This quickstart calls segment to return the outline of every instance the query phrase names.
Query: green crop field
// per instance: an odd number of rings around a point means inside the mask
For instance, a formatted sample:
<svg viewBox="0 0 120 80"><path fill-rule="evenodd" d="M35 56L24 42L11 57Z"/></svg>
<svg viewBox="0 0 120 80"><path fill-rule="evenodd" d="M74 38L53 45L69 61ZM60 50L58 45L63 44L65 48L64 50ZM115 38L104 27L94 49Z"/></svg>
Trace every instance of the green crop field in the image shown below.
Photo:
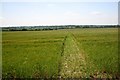
<svg viewBox="0 0 120 80"><path fill-rule="evenodd" d="M109 28L107 29L88 29L74 30L70 30L70 31L76 39L78 43L79 48L83 53L85 56L86 62L85 60L86 64L86 67L84 67L87 74L86 76L89 77L89 76L99 78L104 78L109 77L107 78L116 77L114 76L118 75L118 67L119 69L118 62L118 29Z"/></svg>
<svg viewBox="0 0 120 80"><path fill-rule="evenodd" d="M41 31L16 31L2 32L2 74L3 78L62 78L112 78L118 76L119 72L118 71L119 66L118 65L118 29L116 28L85 28L83 29L71 29L61 30Z"/></svg>

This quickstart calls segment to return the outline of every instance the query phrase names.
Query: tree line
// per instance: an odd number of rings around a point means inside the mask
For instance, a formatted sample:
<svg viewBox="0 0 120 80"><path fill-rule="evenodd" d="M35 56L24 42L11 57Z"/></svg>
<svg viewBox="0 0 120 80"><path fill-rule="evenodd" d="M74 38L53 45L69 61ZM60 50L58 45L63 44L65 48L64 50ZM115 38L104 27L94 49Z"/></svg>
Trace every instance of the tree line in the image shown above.
<svg viewBox="0 0 120 80"><path fill-rule="evenodd" d="M120 26L120 25L61 25L59 26L21 26L7 27L2 27L2 31L38 31L51 30L65 29L69 29L80 28L119 28Z"/></svg>

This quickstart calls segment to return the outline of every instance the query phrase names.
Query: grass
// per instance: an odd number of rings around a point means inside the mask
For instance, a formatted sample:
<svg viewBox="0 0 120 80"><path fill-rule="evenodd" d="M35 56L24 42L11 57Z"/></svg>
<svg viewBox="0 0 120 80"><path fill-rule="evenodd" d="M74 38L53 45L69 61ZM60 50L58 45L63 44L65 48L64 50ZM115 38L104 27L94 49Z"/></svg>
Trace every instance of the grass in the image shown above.
<svg viewBox="0 0 120 80"><path fill-rule="evenodd" d="M86 60L88 69L87 72L94 77L100 78L101 77L113 77L119 73L118 70L119 66L118 65L118 34L117 29L112 29L114 28L108 29L104 29L100 28L102 29L87 29L71 30L71 31L74 35L79 43L79 45L78 43L80 49L84 50L84 52L86 56ZM104 75L105 74L107 75Z"/></svg>
<svg viewBox="0 0 120 80"><path fill-rule="evenodd" d="M57 78L59 74L61 77L68 78L66 77L73 78L87 77L90 78L92 77L97 78L109 78L114 77L119 73L118 70L118 35L117 28L90 28L88 29L74 29L50 31L23 31L11 32L2 32L3 37L2 38L2 65L3 69L2 70L2 74L3 78L11 78L9 77L16 78L48 78L52 77L53 78ZM83 66L79 65L83 64ZM67 68L66 66L67 63Z"/></svg>
<svg viewBox="0 0 120 80"><path fill-rule="evenodd" d="M2 31L0 27L0 78L2 78Z"/></svg>
<svg viewBox="0 0 120 80"><path fill-rule="evenodd" d="M85 59L83 55L80 51L76 43L75 39L72 35L72 34L69 33L66 39L65 43L64 47L65 45L64 50L64 54L62 58L61 71L62 72L60 72L62 77L65 78L84 78L86 75L85 70L86 64Z"/></svg>
<svg viewBox="0 0 120 80"><path fill-rule="evenodd" d="M26 32L3 32L3 77L5 78L10 77L19 78L43 78L56 77L58 74L58 63L61 55L61 48L62 42L64 38L64 34L66 33L61 33L61 31L39 31L37 32L30 31Z"/></svg>

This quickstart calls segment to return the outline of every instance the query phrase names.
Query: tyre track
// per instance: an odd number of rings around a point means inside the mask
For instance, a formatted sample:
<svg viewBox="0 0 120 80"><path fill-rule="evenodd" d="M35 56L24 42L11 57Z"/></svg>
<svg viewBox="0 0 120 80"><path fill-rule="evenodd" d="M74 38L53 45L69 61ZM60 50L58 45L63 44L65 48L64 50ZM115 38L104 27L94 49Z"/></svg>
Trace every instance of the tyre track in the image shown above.
<svg viewBox="0 0 120 80"><path fill-rule="evenodd" d="M60 52L61 58L64 54L65 42L66 42L67 36L65 36L62 44L61 53ZM61 73L60 75L61 69L61 63L62 65L61 59L58 63L58 78L61 78Z"/></svg>
<svg viewBox="0 0 120 80"><path fill-rule="evenodd" d="M80 51L76 43L76 41L73 35L72 34L68 34L68 35L65 42L66 45L64 47L64 56L62 58L61 68L60 73L61 77L66 78L81 78L85 76L86 75L85 72L86 74L85 69L85 64L86 66L85 58Z"/></svg>
<svg viewBox="0 0 120 80"><path fill-rule="evenodd" d="M95 78L93 79L100 78L110 78L110 79L112 78L111 75L103 72L97 71L96 73L95 70L91 71L92 67L96 67L94 69L98 70L97 69L97 67L90 61L89 60L90 65L88 65L88 63L86 59L88 56L84 54L83 50L81 50L79 49L77 40L75 38L74 34L73 34L69 32L68 31L68 35L64 38L62 51L61 56L61 60L59 64L59 79L64 78L79 78L77 79L84 78Z"/></svg>

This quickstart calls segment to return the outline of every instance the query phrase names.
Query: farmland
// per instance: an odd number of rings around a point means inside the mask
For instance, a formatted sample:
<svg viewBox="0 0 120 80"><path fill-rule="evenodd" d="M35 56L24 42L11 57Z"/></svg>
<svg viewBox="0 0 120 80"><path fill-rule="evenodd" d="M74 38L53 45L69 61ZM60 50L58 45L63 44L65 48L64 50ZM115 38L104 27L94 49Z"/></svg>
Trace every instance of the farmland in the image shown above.
<svg viewBox="0 0 120 80"><path fill-rule="evenodd" d="M118 67L119 69L118 64L118 34L117 29L112 29L108 28L110 29L89 29L77 30L73 30L71 31L76 39L78 43L79 47L79 49L81 49L86 57L86 68L87 76L90 75L92 76L90 77L108 77L112 76L111 77L115 76L116 73L118 73Z"/></svg>
<svg viewBox="0 0 120 80"><path fill-rule="evenodd" d="M71 29L44 31L14 31L2 32L2 74L3 78L56 78L60 77L67 78L108 78L116 77L118 74L118 32L117 28L85 28L83 29Z"/></svg>

